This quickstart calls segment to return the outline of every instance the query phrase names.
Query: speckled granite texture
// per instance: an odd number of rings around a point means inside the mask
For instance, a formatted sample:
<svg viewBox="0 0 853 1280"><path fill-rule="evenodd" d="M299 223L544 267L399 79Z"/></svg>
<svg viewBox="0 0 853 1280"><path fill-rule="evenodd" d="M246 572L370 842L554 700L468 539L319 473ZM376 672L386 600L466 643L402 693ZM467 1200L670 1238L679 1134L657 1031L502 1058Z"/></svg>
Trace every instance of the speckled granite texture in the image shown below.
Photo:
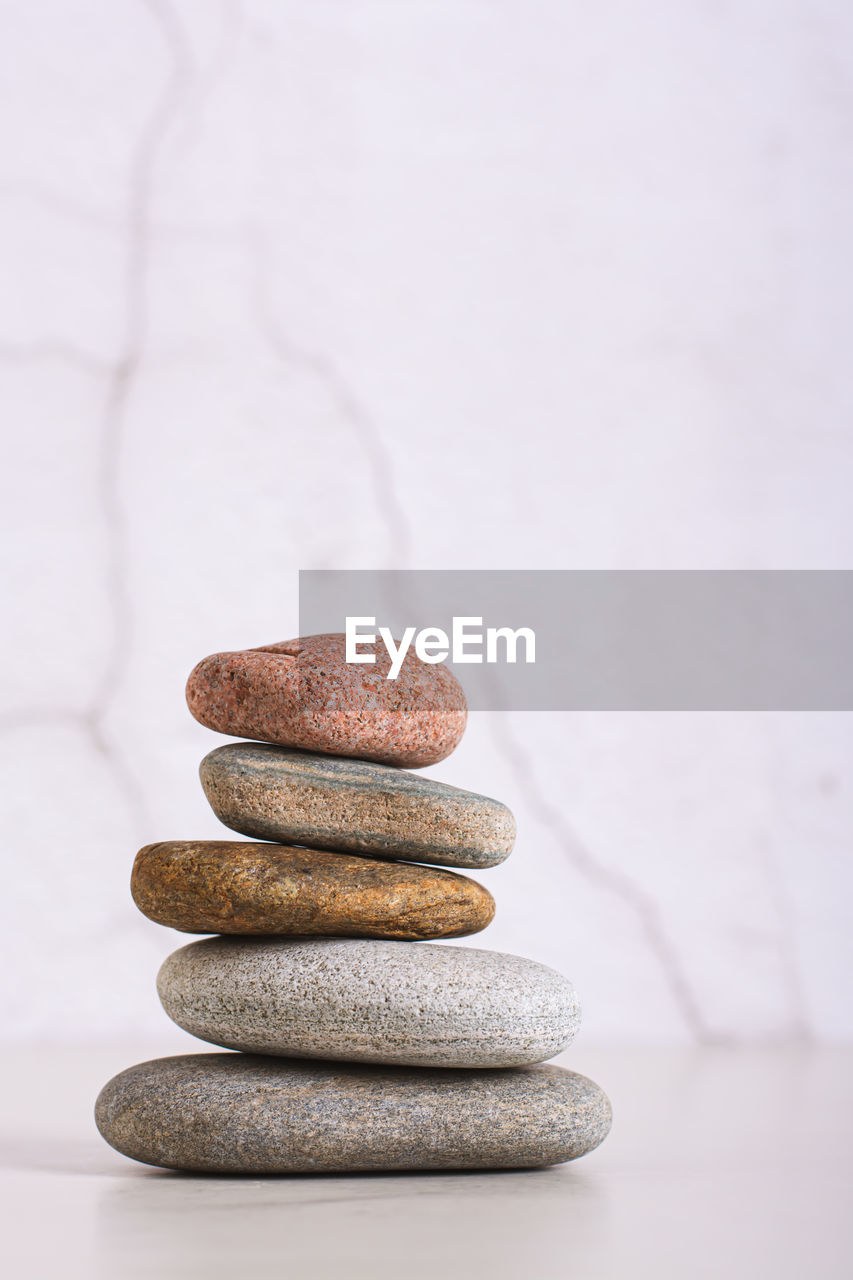
<svg viewBox="0 0 853 1280"><path fill-rule="evenodd" d="M122 1154L145 1163L182 1170L243 1174L540 1167L572 1160L594 1149L606 1137L611 1119L610 1103L599 1087L587 1078L551 1065L503 1071L445 1071L338 1066L228 1054L198 1054L151 1061L127 1069L105 1085L96 1102L96 1123L105 1140Z"/></svg>
<svg viewBox="0 0 853 1280"><path fill-rule="evenodd" d="M200 776L205 793L217 817L233 831L263 839L464 868L486 868L504 861L513 847L517 828L512 813L502 802L380 764L298 752L259 743L236 743L216 748L201 761Z"/></svg>
<svg viewBox="0 0 853 1280"><path fill-rule="evenodd" d="M362 651L376 653L376 665L346 664L343 634L312 636L241 651L215 654L200 661L189 677L186 694L190 711L202 724L221 733L314 751L367 759L405 767L423 767L445 758L461 740L467 717L467 706L461 686L447 666L423 664L410 649L395 680L385 679L391 664L383 645L362 646Z"/></svg>
<svg viewBox="0 0 853 1280"><path fill-rule="evenodd" d="M459 936L483 930L494 916L494 900L486 889L464 876L432 868L275 844L222 841L174 841L147 845L137 853L131 880L132 895L141 912L158 923L187 932L250 935L316 935L414 940Z"/></svg>
<svg viewBox="0 0 853 1280"><path fill-rule="evenodd" d="M559 1053L574 1037L580 1018L579 1002L571 982L553 970L522 957L477 949L391 941L328 939L300 940L213 938L192 943L169 956L160 969L156 986L167 1014L182 1028L204 1040L227 1048L277 1055L419 1066L464 1067L510 1067L543 1061Z"/></svg>

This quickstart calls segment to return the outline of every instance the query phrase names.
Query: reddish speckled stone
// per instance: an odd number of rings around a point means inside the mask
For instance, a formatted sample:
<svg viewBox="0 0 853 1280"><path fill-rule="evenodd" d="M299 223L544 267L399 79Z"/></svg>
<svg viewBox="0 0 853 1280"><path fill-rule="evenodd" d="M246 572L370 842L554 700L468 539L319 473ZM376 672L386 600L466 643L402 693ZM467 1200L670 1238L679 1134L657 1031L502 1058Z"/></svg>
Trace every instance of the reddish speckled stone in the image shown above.
<svg viewBox="0 0 853 1280"><path fill-rule="evenodd" d="M191 713L202 724L221 733L316 752L359 758L405 767L421 767L443 760L458 744L466 726L467 706L461 686L447 666L423 664L410 649L396 680L386 679L391 662L382 643L371 647L376 656L376 664L346 664L344 634L327 634L297 639L248 650L216 654L202 660L190 674L186 696Z"/></svg>

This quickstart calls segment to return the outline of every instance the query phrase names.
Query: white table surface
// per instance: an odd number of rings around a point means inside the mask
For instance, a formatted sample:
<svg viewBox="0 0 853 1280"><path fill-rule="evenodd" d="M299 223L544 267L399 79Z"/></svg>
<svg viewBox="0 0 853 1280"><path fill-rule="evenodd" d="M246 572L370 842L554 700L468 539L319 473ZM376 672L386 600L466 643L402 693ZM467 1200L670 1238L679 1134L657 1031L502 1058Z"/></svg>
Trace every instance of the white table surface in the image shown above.
<svg viewBox="0 0 853 1280"><path fill-rule="evenodd" d="M573 1049L560 1061L598 1079L613 1099L614 1129L602 1148L575 1164L528 1172L288 1177L257 1179L202 1177L153 1170L124 1159L103 1144L91 1121L91 1105L100 1085L116 1071L162 1051L151 1045L5 1050L0 1164L4 1270L8 1276L94 1280L292 1277L296 1280L418 1278L515 1280L680 1278L812 1280L853 1275L853 1197L851 1193L853 1049Z"/></svg>

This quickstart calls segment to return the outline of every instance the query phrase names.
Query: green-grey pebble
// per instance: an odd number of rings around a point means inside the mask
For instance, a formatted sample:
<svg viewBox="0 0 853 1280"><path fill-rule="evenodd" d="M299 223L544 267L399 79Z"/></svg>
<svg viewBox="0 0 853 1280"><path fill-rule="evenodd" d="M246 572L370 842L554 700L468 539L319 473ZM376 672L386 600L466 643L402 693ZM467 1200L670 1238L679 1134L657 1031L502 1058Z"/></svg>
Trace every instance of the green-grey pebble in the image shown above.
<svg viewBox="0 0 853 1280"><path fill-rule="evenodd" d="M266 744L248 742L225 745L210 752L201 762L200 775L205 794L219 820L236 832L262 840L454 867L484 868L500 864L512 850L517 828L511 811L502 802L382 764L306 753Z"/></svg>

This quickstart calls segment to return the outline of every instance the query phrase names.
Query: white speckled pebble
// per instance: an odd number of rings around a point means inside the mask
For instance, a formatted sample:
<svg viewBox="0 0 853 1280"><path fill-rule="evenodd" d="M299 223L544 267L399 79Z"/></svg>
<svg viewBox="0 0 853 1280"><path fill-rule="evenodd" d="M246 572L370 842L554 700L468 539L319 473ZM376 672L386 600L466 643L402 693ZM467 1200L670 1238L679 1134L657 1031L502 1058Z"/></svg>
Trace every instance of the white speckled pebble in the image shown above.
<svg viewBox="0 0 853 1280"><path fill-rule="evenodd" d="M581 1016L573 984L552 969L522 957L472 948L377 940L212 938L190 944L167 957L158 976L158 992L167 1014L182 1028L204 1040L226 1048L282 1056L449 1068L511 1067L540 1062L560 1052L573 1038Z"/></svg>

